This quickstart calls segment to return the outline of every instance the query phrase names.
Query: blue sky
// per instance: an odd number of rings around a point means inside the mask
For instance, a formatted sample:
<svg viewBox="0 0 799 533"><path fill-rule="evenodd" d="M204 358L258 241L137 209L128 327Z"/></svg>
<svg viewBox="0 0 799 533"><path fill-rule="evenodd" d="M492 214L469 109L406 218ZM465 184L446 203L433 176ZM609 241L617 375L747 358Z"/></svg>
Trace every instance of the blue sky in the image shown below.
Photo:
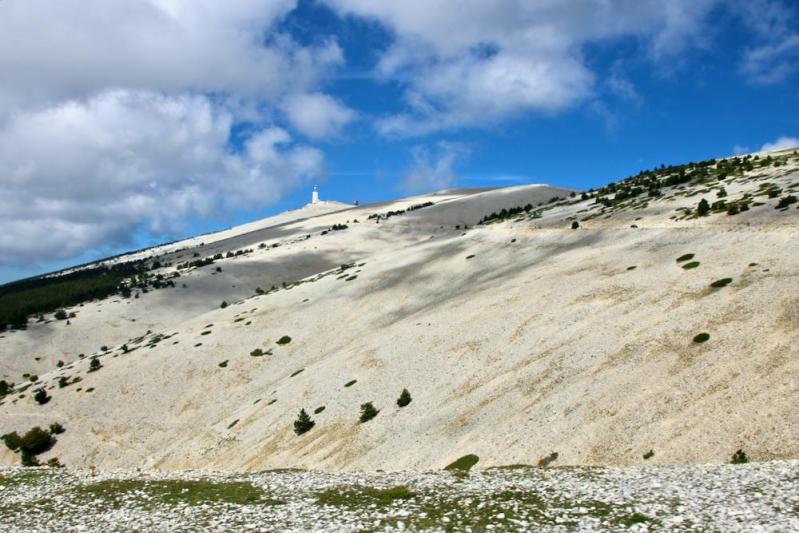
<svg viewBox="0 0 799 533"><path fill-rule="evenodd" d="M586 189L656 166L794 144L799 136L799 19L796 3L787 1L655 0L494 1L410 0L401 3L360 0L175 0L91 0L54 3L46 0L5 0L0 7L0 153L0 283L135 248L219 229L300 206L308 201L311 184L319 182L322 198L365 203L453 186L473 187L543 183Z"/></svg>

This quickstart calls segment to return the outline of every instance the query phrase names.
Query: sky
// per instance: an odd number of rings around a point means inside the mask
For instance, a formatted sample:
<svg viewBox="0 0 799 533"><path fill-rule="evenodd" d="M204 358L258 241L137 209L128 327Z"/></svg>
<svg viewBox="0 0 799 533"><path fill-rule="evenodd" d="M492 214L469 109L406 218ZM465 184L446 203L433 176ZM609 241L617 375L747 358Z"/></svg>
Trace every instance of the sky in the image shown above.
<svg viewBox="0 0 799 533"><path fill-rule="evenodd" d="M453 187L506 186L537 182L586 190L656 166L799 144L799 5L792 0L235 0L0 0L0 283L150 245L225 228L306 204L313 184L319 184L321 199L366 203Z"/></svg>

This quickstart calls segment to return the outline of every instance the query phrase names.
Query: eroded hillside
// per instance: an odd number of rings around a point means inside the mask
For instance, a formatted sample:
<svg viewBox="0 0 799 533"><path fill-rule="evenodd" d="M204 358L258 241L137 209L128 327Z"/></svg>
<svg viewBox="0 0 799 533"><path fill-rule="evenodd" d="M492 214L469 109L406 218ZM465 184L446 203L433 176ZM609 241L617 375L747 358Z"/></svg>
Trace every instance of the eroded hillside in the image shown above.
<svg viewBox="0 0 799 533"><path fill-rule="evenodd" d="M754 460L799 457L799 421L795 408L799 370L799 307L797 250L799 155L782 152L660 169L584 194L540 186L474 191L450 191L388 203L303 216L151 252L160 265L149 273L174 282L174 286L95 301L65 311L71 323L51 317L0 337L0 375L14 386L0 403L0 434L58 422L66 428L52 449L37 455L40 462L56 456L68 466L260 469L298 466L321 469L438 469L469 453L479 457L478 467L517 463L598 464L725 462L741 447ZM298 436L293 426L302 408L312 417L314 427ZM362 405L371 402L378 412L370 421L359 423ZM0 456L5 463L18 462L18 455L5 449ZM396 402L406 388L411 402L401 408ZM48 400L40 406L33 392L43 389Z"/></svg>

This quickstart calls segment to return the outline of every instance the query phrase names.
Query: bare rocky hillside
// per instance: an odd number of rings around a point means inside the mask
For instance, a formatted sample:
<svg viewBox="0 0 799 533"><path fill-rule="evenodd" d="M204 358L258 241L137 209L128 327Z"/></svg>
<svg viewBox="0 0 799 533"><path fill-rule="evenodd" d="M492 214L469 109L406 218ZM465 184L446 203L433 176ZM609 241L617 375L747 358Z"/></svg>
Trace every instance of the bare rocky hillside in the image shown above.
<svg viewBox="0 0 799 533"><path fill-rule="evenodd" d="M281 217L139 253L148 269L122 294L65 309L66 320L48 314L24 329L0 333L0 378L12 386L0 402L0 435L58 423L66 429L49 450L35 454L40 463L57 456L64 465L105 468L214 469L258 470L291 467L337 470L437 470L468 454L478 456L477 468L514 464L591 465L655 463L726 462L741 448L751 460L799 459L799 202L799 155L786 151L653 170L587 194L537 185L486 190L455 190L366 206L309 206ZM298 436L294 424L303 408L315 424ZM16 465L21 455L3 448L0 462ZM359 423L363 405L371 402L378 414ZM401 408L396 402L406 388L411 402Z"/></svg>

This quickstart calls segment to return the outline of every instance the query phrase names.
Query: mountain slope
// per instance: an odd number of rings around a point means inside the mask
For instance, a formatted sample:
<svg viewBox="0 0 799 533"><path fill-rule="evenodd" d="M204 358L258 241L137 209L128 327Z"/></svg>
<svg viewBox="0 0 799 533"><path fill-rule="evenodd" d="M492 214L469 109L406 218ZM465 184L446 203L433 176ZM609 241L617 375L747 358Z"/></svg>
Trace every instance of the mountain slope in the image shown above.
<svg viewBox="0 0 799 533"><path fill-rule="evenodd" d="M450 191L310 217L159 255L165 275L194 257L252 248L252 252L182 271L177 286L126 299L117 297L83 305L70 325L54 321L7 333L1 339L3 374L19 385L0 405L0 433L58 421L68 429L49 453L67 464L122 467L262 469L295 466L329 469L437 469L466 454L478 454L481 466L534 462L557 451L557 464L624 464L642 462L642 454L653 449L652 462L723 462L740 447L756 460L799 457L799 425L794 405L799 381L797 293L797 203L774 209L799 189L798 157L788 152L659 171L599 190L586 199L544 185L477 191ZM305 435L295 436L292 424L303 407L317 424ZM358 424L359 408L368 401L381 411L374 420ZM30 395L43 383L53 399L39 407ZM39 382L20 392L21 371L40 373ZM715 203L724 200L706 216L696 216L700 198ZM90 373L88 358L103 345L101 369ZM394 402L405 387L414 400L402 409ZM55 384L62 375L83 380L61 389ZM509 217L500 210L529 205ZM710 339L699 344L693 337L706 331ZM476 223L493 213L501 215L482 225ZM1 460L18 460L6 450Z"/></svg>

